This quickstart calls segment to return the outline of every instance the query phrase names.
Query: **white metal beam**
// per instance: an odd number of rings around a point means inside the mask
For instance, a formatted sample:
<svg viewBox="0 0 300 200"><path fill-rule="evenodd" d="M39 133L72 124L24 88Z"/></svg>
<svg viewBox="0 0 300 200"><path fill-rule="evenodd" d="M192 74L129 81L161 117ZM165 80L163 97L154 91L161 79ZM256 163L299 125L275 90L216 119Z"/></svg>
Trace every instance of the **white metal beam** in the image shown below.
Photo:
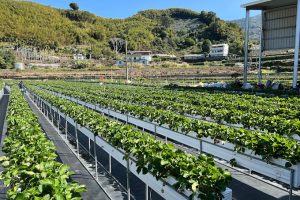
<svg viewBox="0 0 300 200"><path fill-rule="evenodd" d="M242 4L241 6L242 8L246 8L252 6L264 3L272 1L273 0L259 0L257 1L251 2L246 4Z"/></svg>
<svg viewBox="0 0 300 200"><path fill-rule="evenodd" d="M248 46L249 40L249 24L250 10L246 9L246 13L245 24L246 24L245 31L245 40L244 55L245 55L244 58L244 84L248 83L247 82L247 78L248 62L248 48L249 44Z"/></svg>
<svg viewBox="0 0 300 200"><path fill-rule="evenodd" d="M294 65L293 82L293 88L296 88L297 84L298 77L298 73L299 55L299 51L300 33L300 0L298 0L297 5L297 13L296 30L296 36L295 43L294 60Z"/></svg>
<svg viewBox="0 0 300 200"><path fill-rule="evenodd" d="M261 28L260 31L260 41L259 56L259 66L258 71L259 69L258 74L258 82L260 86L262 83L262 58L263 46L262 41L263 43L263 28ZM261 14L262 16L261 19L262 24L264 20L263 21L264 17L264 12L262 11Z"/></svg>

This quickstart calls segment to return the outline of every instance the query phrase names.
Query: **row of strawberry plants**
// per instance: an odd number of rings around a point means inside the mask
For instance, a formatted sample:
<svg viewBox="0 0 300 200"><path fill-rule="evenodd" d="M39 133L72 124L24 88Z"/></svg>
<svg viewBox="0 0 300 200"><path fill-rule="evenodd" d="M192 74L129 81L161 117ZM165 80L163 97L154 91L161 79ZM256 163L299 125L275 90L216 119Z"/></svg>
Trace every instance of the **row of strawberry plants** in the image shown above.
<svg viewBox="0 0 300 200"><path fill-rule="evenodd" d="M48 140L38 122L38 120L30 108L24 97L16 86L12 86L12 89L9 100L9 107L7 115L7 119L8 127L3 149L5 156L0 157L0 161L5 170L1 172L1 178L9 189L7 193L8 199L62 199L71 200L81 199L80 192L85 192L85 186L74 183L70 183L69 179L72 172L69 171L69 167L56 161L57 157L54 144Z"/></svg>
<svg viewBox="0 0 300 200"><path fill-rule="evenodd" d="M253 128L257 130L265 130L272 133L277 133L284 135L292 136L294 134L300 135L300 110L275 106L267 105L260 106L256 104L252 105L241 101L237 102L233 96L231 101L225 101L221 99L209 99L209 97L202 98L197 104L197 100L192 100L190 103L184 102L188 99L195 99L191 97L179 97L175 100L164 100L175 94L164 95L163 93L157 94L153 94L153 92L148 93L143 89L138 90L136 89L125 89L122 87L117 87L113 88L105 86L96 86L81 84L77 86L72 85L64 83L66 84L55 86L58 87L64 87L66 86L74 90L80 89L85 92L101 96L108 99L117 99L125 102L156 107L159 109L167 109L181 114L198 115L205 117L209 117L219 122L226 121L226 123L235 124L242 124L245 129ZM248 108L246 109L241 109L241 107Z"/></svg>
<svg viewBox="0 0 300 200"><path fill-rule="evenodd" d="M59 81L47 81L46 83L56 84L57 85L66 84L76 86L76 85L88 87L96 89L100 89L104 88L108 90L119 90L124 91L124 93L132 92L136 93L143 92L153 95L157 94L160 95L166 94L167 96L162 98L173 101L179 99L191 103L201 102L203 97L207 100L216 100L220 99L226 102L222 103L230 103L231 101L225 101L225 100L231 99L239 101L243 100L251 106L255 105L264 106L265 104L287 108L300 108L300 99L297 97L290 97L286 98L280 97L263 97L255 95L239 94L216 93L210 92L201 92L181 90L170 90L159 88L153 88L125 86L104 85L85 83L77 83L75 84L71 82ZM190 98L184 98L188 96ZM245 106L244 109L248 109Z"/></svg>
<svg viewBox="0 0 300 200"><path fill-rule="evenodd" d="M211 100L204 102L202 100L202 105L182 103L178 103L178 98L176 102L162 99L167 95L162 95L160 100L152 97L152 95L144 95L145 91L141 96L139 93L128 92L126 95L122 90L117 91L113 91L105 89L102 89L102 91L96 90L92 88L81 88L86 93L90 93L110 99L121 100L128 103L134 103L134 104L151 106L160 109L166 109L185 115L187 114L192 115L198 115L212 118L218 122L226 121L227 123L236 124L241 123L245 129L254 128L258 130L266 130L269 132L274 133L275 132L284 135L292 136L294 134L300 135L300 120L298 119L300 116L300 112L296 110L293 110L281 108L276 108L272 109L285 113L282 111L286 110L290 112L289 117L292 119L287 119L282 116L282 114L278 115L271 114L268 116L262 113L258 112L256 108L251 111L243 111L238 108L240 103L231 104L230 106L221 107L225 105L211 107L212 102L217 102ZM272 110L269 105L268 106L268 110Z"/></svg>
<svg viewBox="0 0 300 200"><path fill-rule="evenodd" d="M72 118L79 124L87 127L94 133L100 136L112 145L125 151L126 155L125 159L128 159L129 154L135 158L139 173L143 172L144 174L149 172L158 179L162 178L166 178L170 176L174 177L177 181L175 188L180 191L184 189L193 191L193 195L197 195L202 199L222 199L222 192L225 190L231 179L230 173L219 168L215 164L213 158L205 155L201 155L197 157L186 153L174 147L173 145L164 143L156 140L151 136L140 131L129 125L125 125L118 122L112 121L96 112L85 107L64 99L58 97L32 87L29 87L30 90L61 110L61 112L65 113Z"/></svg>
<svg viewBox="0 0 300 200"><path fill-rule="evenodd" d="M122 92L127 93L133 92L136 94L141 93L145 95L149 94L155 98L160 98L159 95L167 95L162 97L163 99L173 101L179 101L184 103L201 105L204 100L212 101L210 106L218 106L227 107L227 105L231 106L232 102L236 103L243 99L244 104L239 106L239 108L246 111L247 110L254 109L261 106L261 111L266 112L271 112L267 109L266 104L272 106L280 108L300 108L300 99L296 97L290 98L269 97L267 98L254 95L234 94L215 93L201 92L186 91L174 90L166 90L159 88L132 87L114 86L105 85L106 90L124 91ZM105 87L93 84L87 84L81 83L80 85L94 88L101 90ZM218 102L219 99L222 102ZM74 85L73 83L69 85ZM158 94L158 96L155 95Z"/></svg>
<svg viewBox="0 0 300 200"><path fill-rule="evenodd" d="M87 102L99 104L103 107L113 109L122 113L133 115L142 120L147 120L158 123L160 125L167 124L171 130L177 131L180 130L184 133L195 132L198 138L205 138L212 137L210 138L229 142L235 145L235 149L240 152L244 152L247 148L251 150L257 155L259 155L269 163L273 159L283 158L289 162L286 166L300 162L300 147L299 142L291 138L281 136L281 135L249 130L239 129L228 127L215 123L211 123L204 121L188 118L169 111L156 109L156 108L145 106L140 106L124 103L114 100L102 98L95 95L91 95L77 91L72 91L68 89L52 89L53 91L77 98ZM34 87L30 86L31 90Z"/></svg>

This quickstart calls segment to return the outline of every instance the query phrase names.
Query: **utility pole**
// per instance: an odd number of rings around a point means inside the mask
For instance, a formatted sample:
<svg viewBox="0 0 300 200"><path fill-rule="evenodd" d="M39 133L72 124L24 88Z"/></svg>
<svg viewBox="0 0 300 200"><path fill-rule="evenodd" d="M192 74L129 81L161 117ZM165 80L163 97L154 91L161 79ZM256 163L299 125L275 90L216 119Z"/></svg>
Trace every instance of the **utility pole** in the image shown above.
<svg viewBox="0 0 300 200"><path fill-rule="evenodd" d="M90 61L92 58L92 45L90 43L90 51L89 54L90 52L89 57Z"/></svg>

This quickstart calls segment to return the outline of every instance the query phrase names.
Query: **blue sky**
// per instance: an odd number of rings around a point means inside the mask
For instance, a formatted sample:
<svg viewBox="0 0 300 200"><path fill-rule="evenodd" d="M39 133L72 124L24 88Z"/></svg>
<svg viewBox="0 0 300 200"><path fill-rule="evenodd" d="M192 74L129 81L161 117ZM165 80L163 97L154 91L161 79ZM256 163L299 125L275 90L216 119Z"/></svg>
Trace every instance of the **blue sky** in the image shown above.
<svg viewBox="0 0 300 200"><path fill-rule="evenodd" d="M72 0L32 0L35 2L41 3L45 5L48 5L59 8L68 8L69 3L74 2L78 3L81 10L86 10L96 14L96 15L111 18L125 18L131 16L139 11L147 9L153 9L176 8L188 8L197 11L201 11L203 10L216 12L218 16L225 20L229 20L243 18L245 15L245 11L240 6L241 4L246 3L254 0ZM258 13L254 13L251 15L255 15Z"/></svg>

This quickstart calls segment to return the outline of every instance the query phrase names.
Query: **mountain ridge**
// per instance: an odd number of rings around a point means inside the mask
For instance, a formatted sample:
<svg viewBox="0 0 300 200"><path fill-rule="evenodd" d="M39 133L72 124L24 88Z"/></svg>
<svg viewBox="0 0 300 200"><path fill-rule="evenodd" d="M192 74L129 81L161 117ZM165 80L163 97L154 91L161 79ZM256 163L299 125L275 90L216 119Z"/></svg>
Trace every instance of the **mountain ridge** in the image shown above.
<svg viewBox="0 0 300 200"><path fill-rule="evenodd" d="M186 9L175 8L160 10L147 10L141 11L131 17L124 19L113 19L100 17L90 12L59 9L32 2L11 0L0 0L0 17L7 20L0 20L0 40L3 42L10 42L19 45L27 45L36 47L40 49L51 49L68 53L74 52L74 46L87 46L83 51L92 51L93 57L109 56L113 56L112 48L110 42L110 38L117 37L128 40L128 46L130 50L150 50L154 52L171 53L183 54L187 52L202 53L202 44L204 40L209 40L213 43L221 43L225 42L230 44L231 53L242 54L242 46L243 34L241 29L234 23L226 22L218 17L212 12L198 12Z"/></svg>

